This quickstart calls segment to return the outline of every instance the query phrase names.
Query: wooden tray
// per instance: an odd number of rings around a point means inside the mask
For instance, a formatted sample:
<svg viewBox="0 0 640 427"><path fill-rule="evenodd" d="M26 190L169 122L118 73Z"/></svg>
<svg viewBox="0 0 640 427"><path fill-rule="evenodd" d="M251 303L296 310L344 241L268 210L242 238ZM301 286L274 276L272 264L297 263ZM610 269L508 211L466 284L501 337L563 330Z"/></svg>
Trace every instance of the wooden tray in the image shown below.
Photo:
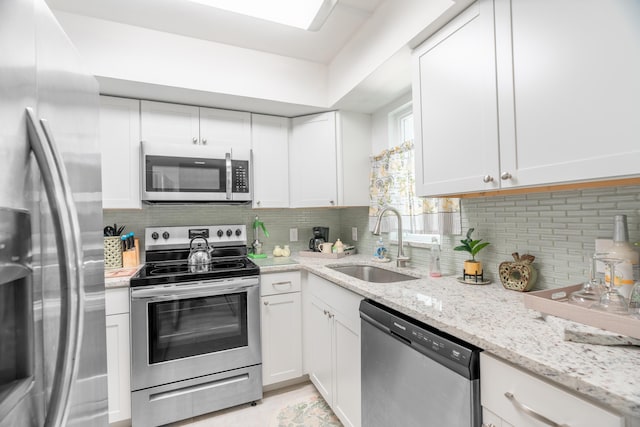
<svg viewBox="0 0 640 427"><path fill-rule="evenodd" d="M330 253L316 252L308 250L303 250L305 251L299 251L299 255L305 257L310 257L330 259L336 259L345 257L347 255L345 252L341 253Z"/></svg>
<svg viewBox="0 0 640 427"><path fill-rule="evenodd" d="M562 318L602 329L612 332L635 338L640 339L640 320L628 316L624 316L600 311L580 306L569 302L568 298L571 292L581 289L582 285L573 285L567 287L530 292L524 294L524 303L525 307Z"/></svg>

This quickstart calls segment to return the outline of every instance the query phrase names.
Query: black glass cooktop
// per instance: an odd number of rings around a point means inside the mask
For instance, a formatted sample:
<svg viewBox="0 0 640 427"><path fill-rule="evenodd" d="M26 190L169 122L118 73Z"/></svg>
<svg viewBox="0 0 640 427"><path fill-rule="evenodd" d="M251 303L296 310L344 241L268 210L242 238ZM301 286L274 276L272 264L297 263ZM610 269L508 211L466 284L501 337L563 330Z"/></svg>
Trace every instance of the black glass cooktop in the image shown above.
<svg viewBox="0 0 640 427"><path fill-rule="evenodd" d="M214 258L211 263L197 266L189 266L187 260L176 260L147 262L131 280L130 285L133 287L196 281L211 279L215 279L239 277L244 277L259 274L259 267L246 257L236 257L234 258L222 258L218 259Z"/></svg>

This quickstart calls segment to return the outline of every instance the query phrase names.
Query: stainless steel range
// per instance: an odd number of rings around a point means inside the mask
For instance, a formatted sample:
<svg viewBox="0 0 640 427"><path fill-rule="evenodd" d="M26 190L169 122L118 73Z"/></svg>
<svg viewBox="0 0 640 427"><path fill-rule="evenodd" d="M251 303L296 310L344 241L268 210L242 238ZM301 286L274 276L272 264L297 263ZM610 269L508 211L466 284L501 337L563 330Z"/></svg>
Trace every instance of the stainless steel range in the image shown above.
<svg viewBox="0 0 640 427"><path fill-rule="evenodd" d="M154 227L145 229L145 266L131 279L132 423L134 427L161 425L240 404L262 399L259 293L259 269L247 256L246 226L242 225L218 226L168 227Z"/></svg>

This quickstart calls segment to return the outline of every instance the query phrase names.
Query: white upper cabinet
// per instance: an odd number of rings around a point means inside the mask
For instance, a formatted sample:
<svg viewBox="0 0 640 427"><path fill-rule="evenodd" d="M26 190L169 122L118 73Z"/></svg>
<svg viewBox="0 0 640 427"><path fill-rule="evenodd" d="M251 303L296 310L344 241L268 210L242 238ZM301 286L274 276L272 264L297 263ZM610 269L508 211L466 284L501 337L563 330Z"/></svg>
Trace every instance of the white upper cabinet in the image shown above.
<svg viewBox="0 0 640 427"><path fill-rule="evenodd" d="M152 143L197 144L200 142L199 126L199 107L194 106L157 102L143 100L141 103L141 140Z"/></svg>
<svg viewBox="0 0 640 427"><path fill-rule="evenodd" d="M414 54L414 72L413 99L416 147L416 190L418 195L436 195L496 188L499 171L497 121L495 55L493 33L493 10L491 1L480 1L472 5L419 47Z"/></svg>
<svg viewBox="0 0 640 427"><path fill-rule="evenodd" d="M371 115L340 111L292 118L289 147L290 183L290 207L369 206L369 174L370 170L369 155L371 151Z"/></svg>
<svg viewBox="0 0 640 427"><path fill-rule="evenodd" d="M100 96L100 139L102 150L102 188L103 208L140 209L141 205L140 194L140 150L139 146L140 136L140 100L104 96Z"/></svg>
<svg viewBox="0 0 640 427"><path fill-rule="evenodd" d="M247 112L243 112L208 108L200 107L200 142L204 145L211 145L223 147L230 146L231 148L246 149L251 149L251 114Z"/></svg>
<svg viewBox="0 0 640 427"><path fill-rule="evenodd" d="M337 206L337 162L336 139L336 112L328 112L319 114L292 118L292 124L290 146L290 206L294 208Z"/></svg>
<svg viewBox="0 0 640 427"><path fill-rule="evenodd" d="M155 143L211 145L220 147L248 149L251 145L251 120L250 113L216 109L186 105L149 101L142 100L141 105L141 126L142 140Z"/></svg>
<svg viewBox="0 0 640 427"><path fill-rule="evenodd" d="M289 154L288 143L289 119L282 117L253 114L252 119L251 135L253 154L253 208L289 208Z"/></svg>
<svg viewBox="0 0 640 427"><path fill-rule="evenodd" d="M371 164L369 155L371 151L371 115L344 111L339 111L336 116L336 126L338 162L337 172L338 202L339 206L369 206L369 177L371 169Z"/></svg>
<svg viewBox="0 0 640 427"><path fill-rule="evenodd" d="M556 1L498 0L489 0L479 0L443 28L416 50L414 57L414 100L416 131L416 183L418 194L423 196L475 192L504 188L533 186L637 176L640 170L640 121L635 117L640 109L640 41L636 22L627 18L640 12L637 3L623 0L605 2L573 0Z"/></svg>
<svg viewBox="0 0 640 427"><path fill-rule="evenodd" d="M511 172L513 178L504 182L502 186L521 186L622 177L640 174L640 78L640 37L638 19L629 19L640 16L639 2L624 0L599 1L569 0L559 1L496 0L496 37L498 57L498 93L500 97L500 137L502 172Z"/></svg>

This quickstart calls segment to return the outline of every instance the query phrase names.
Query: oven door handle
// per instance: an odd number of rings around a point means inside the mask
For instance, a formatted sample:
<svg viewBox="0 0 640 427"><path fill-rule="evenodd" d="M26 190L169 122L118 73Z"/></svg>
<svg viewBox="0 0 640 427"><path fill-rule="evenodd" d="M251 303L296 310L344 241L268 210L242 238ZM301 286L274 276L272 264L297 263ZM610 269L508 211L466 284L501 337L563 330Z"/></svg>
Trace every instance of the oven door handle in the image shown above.
<svg viewBox="0 0 640 427"><path fill-rule="evenodd" d="M241 293L258 286L258 282L239 285L230 285L226 283L215 285L211 283L192 285L183 285L168 287L164 287L149 289L131 289L131 300L138 300L144 299L156 301L166 301L196 297L213 296L236 293Z"/></svg>

